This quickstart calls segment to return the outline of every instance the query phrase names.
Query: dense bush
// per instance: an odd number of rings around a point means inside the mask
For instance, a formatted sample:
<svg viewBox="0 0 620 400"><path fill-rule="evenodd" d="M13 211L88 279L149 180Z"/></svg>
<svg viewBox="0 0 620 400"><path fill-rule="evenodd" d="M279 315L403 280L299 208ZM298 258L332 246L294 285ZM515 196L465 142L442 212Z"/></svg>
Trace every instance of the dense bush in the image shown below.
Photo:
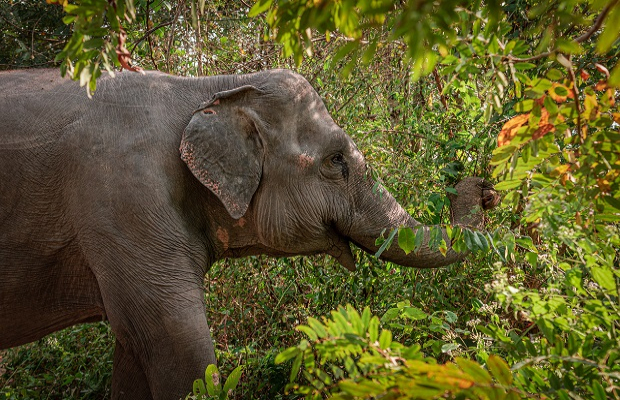
<svg viewBox="0 0 620 400"><path fill-rule="evenodd" d="M436 270L408 270L357 251L358 271L350 274L326 256L280 259L261 257L217 262L205 277L207 311L223 377L240 365L246 366L233 396L246 399L322 398L519 398L600 399L620 397L619 342L620 152L620 113L617 106L619 1L498 2L421 2L417 8L410 2L258 2L251 20L246 3L119 1L134 7L110 9L106 0L90 1L111 13L128 12L134 22L124 22L128 47L138 65L186 75L247 72L274 67L294 68L306 76L324 99L335 120L354 138L376 175L415 218L427 224L449 224L447 190L464 176L477 175L493 180L503 195L502 206L488 215L487 234L463 238L463 246L478 250L467 261ZM34 344L0 353L0 398L106 398L109 385L113 340L106 324L71 328ZM103 54L118 45L118 37L98 30L108 47L89 41L86 53L62 53L75 71L86 70L81 83L88 84L97 62L111 68L119 62ZM0 6L0 17L13 10L12 22L30 21L22 2ZM2 50L24 44L23 33L7 23L0 28L18 41L3 43ZM85 0L64 10L78 17ZM260 16L266 10L274 34ZM74 30L95 28L88 25L73 25Z"/></svg>

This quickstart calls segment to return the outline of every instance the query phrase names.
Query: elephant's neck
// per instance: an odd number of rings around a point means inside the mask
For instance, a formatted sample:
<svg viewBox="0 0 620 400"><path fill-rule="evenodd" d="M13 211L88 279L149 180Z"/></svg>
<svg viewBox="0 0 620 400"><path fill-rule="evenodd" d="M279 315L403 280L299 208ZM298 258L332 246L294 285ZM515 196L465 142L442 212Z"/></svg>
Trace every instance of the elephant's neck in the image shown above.
<svg viewBox="0 0 620 400"><path fill-rule="evenodd" d="M253 216L249 212L242 217L236 220L231 217L223 210L213 217L214 222L212 227L215 244L218 249L218 259L227 258L235 258L268 253L267 249L259 242Z"/></svg>

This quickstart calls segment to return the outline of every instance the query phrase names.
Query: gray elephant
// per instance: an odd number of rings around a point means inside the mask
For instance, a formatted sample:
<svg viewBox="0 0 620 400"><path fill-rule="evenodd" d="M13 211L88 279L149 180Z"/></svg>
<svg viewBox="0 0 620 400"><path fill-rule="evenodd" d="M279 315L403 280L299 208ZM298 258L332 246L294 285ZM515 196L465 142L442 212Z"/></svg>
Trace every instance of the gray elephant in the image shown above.
<svg viewBox="0 0 620 400"><path fill-rule="evenodd" d="M216 361L205 313L203 278L210 265L221 258L263 254L283 256L329 253L350 271L355 269L350 242L369 252L376 252L375 240L384 229L418 225L383 188L375 189L361 152L329 115L320 97L302 76L282 69L246 75L184 78L152 72L144 74L120 73L116 78L102 77L92 101L73 81L58 78L56 69L0 72L0 349L21 345L68 326L89 321L109 320L116 337L113 371L112 399L178 399L191 389L192 380L201 375L207 365ZM479 178L469 178L457 185L458 196L452 200L453 222L479 227L483 221L481 210L497 204L497 193ZM395 245L381 254L383 259L407 266L426 268L450 264L464 257L450 249L445 256L425 245L420 251L407 255Z"/></svg>

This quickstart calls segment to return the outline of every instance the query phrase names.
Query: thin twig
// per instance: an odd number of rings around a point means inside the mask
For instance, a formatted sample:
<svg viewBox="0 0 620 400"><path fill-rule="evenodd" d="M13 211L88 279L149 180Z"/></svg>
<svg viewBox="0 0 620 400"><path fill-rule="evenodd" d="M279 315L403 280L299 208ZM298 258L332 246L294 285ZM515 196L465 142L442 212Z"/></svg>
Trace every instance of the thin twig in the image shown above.
<svg viewBox="0 0 620 400"><path fill-rule="evenodd" d="M571 62L568 69L570 79L572 83L572 90L576 109L577 115L577 126L578 138L582 144L584 140L582 132L581 112L576 77L574 70Z"/></svg>
<svg viewBox="0 0 620 400"><path fill-rule="evenodd" d="M174 42L174 36L176 25L176 23L178 20L181 12L184 7L184 2L180 1L177 5L177 9L174 18L172 22L172 28L169 35L168 45L166 51L166 72L170 73L170 56L171 48Z"/></svg>
<svg viewBox="0 0 620 400"><path fill-rule="evenodd" d="M436 67L435 66L432 73L436 83L437 88L439 92L440 98L440 100L446 111L448 110L448 106L447 101L443 93L443 87Z"/></svg>
<svg viewBox="0 0 620 400"><path fill-rule="evenodd" d="M153 48L152 39L149 32L148 36L147 34L147 39L149 47L149 57L151 60L151 62L156 71L157 69L158 71L158 67L153 55ZM150 6L152 2L151 1L147 1L146 8L146 15L145 20L147 31L148 32L149 21L150 13ZM133 54L133 50L136 48L135 44L134 46L131 53Z"/></svg>
<svg viewBox="0 0 620 400"><path fill-rule="evenodd" d="M588 39L601 27L604 20L607 16L610 11L618 2L618 0L613 0L604 8L595 21L594 25L586 32L575 40L578 43L582 43Z"/></svg>
<svg viewBox="0 0 620 400"><path fill-rule="evenodd" d="M247 3L243 0L240 0L242 4L243 3L247 8L251 9L253 7Z"/></svg>
<svg viewBox="0 0 620 400"><path fill-rule="evenodd" d="M590 38L602 25L604 20L607 16L612 8L617 4L619 0L614 0L608 4L601 12L590 29L580 36L574 40L576 43L582 43ZM537 55L525 58L516 57L510 54L502 58L515 62L525 62L534 61L543 58L547 57L552 54L559 50L555 48L552 50L547 52L541 53Z"/></svg>
<svg viewBox="0 0 620 400"><path fill-rule="evenodd" d="M437 143L444 143L439 140L423 135L415 133L412 132L408 130L398 129L376 129L364 132L366 134L374 132L381 133L396 133L405 134L409 136L415 137L431 141Z"/></svg>
<svg viewBox="0 0 620 400"><path fill-rule="evenodd" d="M143 41L148 38L150 39L150 35L159 29L163 27L171 25L174 21L169 21L162 23L146 31L144 35L134 43L134 44L131 51L132 56L137 46L138 45Z"/></svg>

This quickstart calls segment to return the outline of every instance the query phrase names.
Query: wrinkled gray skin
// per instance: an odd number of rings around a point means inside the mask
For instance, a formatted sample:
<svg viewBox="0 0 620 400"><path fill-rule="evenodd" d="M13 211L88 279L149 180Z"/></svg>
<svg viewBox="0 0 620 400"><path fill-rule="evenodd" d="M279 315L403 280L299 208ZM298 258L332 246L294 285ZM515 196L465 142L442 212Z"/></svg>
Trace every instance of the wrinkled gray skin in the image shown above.
<svg viewBox="0 0 620 400"><path fill-rule="evenodd" d="M350 241L369 252L377 251L374 242L384 228L418 225L383 188L373 192L374 181L367 177L364 158L353 142L331 118L318 95L303 77L281 69L248 75L199 78L183 78L156 73L121 73L114 79L102 77L92 101L75 82L59 79L55 70L0 72L0 349L21 345L73 324L108 319L116 336L112 398L174 400L188 393L193 382L215 358L205 313L203 278L210 265L218 259L259 254L278 256L329 253L350 270L356 268L349 245ZM453 221L479 227L483 214L470 212L496 204L495 192L473 177L456 186L460 196L453 199ZM450 250L446 257L425 247L419 253L406 255L395 245L381 257L403 265L426 268L450 264L464 257Z"/></svg>

